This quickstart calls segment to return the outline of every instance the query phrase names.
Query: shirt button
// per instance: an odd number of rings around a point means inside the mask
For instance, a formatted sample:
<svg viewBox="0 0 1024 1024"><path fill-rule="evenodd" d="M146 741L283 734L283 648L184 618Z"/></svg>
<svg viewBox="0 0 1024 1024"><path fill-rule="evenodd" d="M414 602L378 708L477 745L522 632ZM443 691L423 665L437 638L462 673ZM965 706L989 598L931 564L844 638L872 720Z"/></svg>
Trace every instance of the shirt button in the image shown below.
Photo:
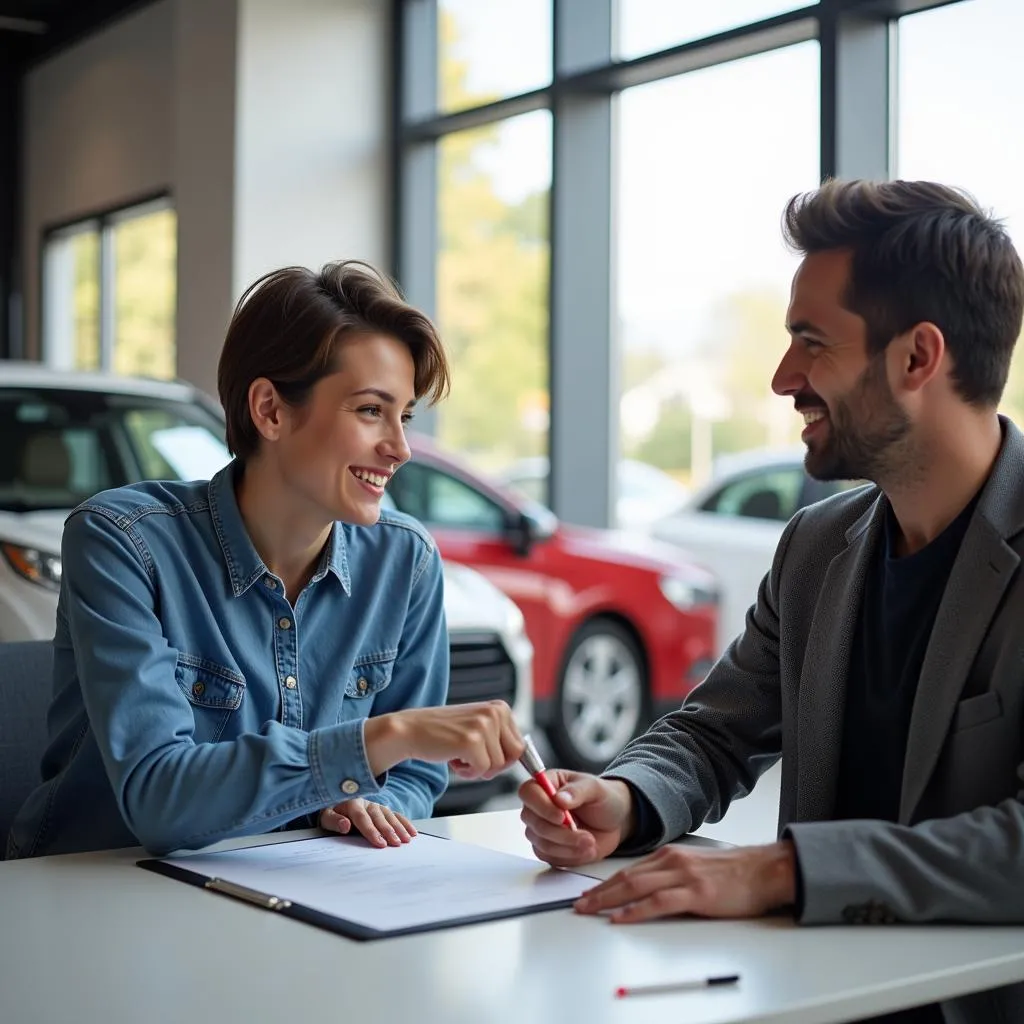
<svg viewBox="0 0 1024 1024"><path fill-rule="evenodd" d="M198 681L192 685L192 691L193 695L197 697L201 697L205 691L205 685L202 681Z"/></svg>
<svg viewBox="0 0 1024 1024"><path fill-rule="evenodd" d="M290 675L285 678L284 682L286 687L290 689L294 689L297 685L297 681L296 677Z"/></svg>
<svg viewBox="0 0 1024 1024"><path fill-rule="evenodd" d="M348 795L353 795L359 791L359 785L354 779L346 779L341 783L340 788L342 792Z"/></svg>
<svg viewBox="0 0 1024 1024"><path fill-rule="evenodd" d="M290 619L286 617L283 617L278 620L278 625L282 630L286 630L290 629L292 624Z"/></svg>
<svg viewBox="0 0 1024 1024"><path fill-rule="evenodd" d="M368 685L367 681L364 677L360 677L357 681L357 686L360 691L364 691L367 689Z"/></svg>
<svg viewBox="0 0 1024 1024"><path fill-rule="evenodd" d="M264 583L267 588L272 589L276 589L277 585L277 581L271 577L264 577Z"/></svg>

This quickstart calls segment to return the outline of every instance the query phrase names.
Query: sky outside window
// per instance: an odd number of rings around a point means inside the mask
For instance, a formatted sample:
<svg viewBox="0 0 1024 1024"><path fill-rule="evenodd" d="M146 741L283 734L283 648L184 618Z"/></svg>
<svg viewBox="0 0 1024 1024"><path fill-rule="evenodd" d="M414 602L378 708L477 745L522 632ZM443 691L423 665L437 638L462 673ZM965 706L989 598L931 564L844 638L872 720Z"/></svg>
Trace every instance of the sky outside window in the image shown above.
<svg viewBox="0 0 1024 1024"><path fill-rule="evenodd" d="M984 207L1003 220L1019 251L1024 249L1024 136L1019 126L1024 102L1024 79L1020 65L1020 41L1024 36L1024 5L1018 0L970 0L907 17L899 21L897 167L900 178L936 180L967 189ZM1020 422L1024 419L1024 353L1019 342L1002 408Z"/></svg>

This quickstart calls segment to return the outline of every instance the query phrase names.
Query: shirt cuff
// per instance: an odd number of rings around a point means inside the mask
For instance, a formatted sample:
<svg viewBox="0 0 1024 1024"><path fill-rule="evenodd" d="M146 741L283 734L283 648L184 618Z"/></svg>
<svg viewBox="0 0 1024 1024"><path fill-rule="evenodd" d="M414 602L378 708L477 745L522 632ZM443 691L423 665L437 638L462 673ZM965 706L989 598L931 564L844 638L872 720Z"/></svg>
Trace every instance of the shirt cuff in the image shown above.
<svg viewBox="0 0 1024 1024"><path fill-rule="evenodd" d="M795 885L794 918L799 922L803 916L805 904L805 883L799 848L788 828L783 833L781 838L791 843L794 852L795 866Z"/></svg>
<svg viewBox="0 0 1024 1024"><path fill-rule="evenodd" d="M321 795L324 807L330 807L344 800L378 794L387 782L387 772L378 777L372 775L365 749L364 735L365 719L361 719L310 732L308 741L309 761L314 781Z"/></svg>
<svg viewBox="0 0 1024 1024"><path fill-rule="evenodd" d="M631 835L619 845L615 853L624 856L630 856L649 851L665 839L664 825L656 808L650 800L633 781L620 775L609 775L603 777L623 782L628 786L632 797L634 813L634 829Z"/></svg>

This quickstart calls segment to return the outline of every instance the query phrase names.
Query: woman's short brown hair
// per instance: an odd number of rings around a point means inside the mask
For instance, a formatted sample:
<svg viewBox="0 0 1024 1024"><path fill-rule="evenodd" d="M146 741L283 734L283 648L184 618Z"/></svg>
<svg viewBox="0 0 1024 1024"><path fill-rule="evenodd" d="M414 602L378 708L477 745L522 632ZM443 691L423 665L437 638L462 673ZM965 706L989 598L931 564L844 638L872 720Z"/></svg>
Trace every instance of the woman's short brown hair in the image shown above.
<svg viewBox="0 0 1024 1024"><path fill-rule="evenodd" d="M382 334L395 338L408 348L415 366L414 386L417 399L427 396L431 405L444 398L450 388L450 371L439 335L428 317L404 301L395 283L368 264L355 259L326 264L318 273L303 267L288 267L268 273L251 285L239 300L230 323L218 365L218 393L226 415L226 437L229 450L242 461L257 452L260 439L249 410L249 389L253 381L262 377L271 381L284 401L297 408L305 404L316 382L336 369L336 353L341 342L354 334Z"/></svg>

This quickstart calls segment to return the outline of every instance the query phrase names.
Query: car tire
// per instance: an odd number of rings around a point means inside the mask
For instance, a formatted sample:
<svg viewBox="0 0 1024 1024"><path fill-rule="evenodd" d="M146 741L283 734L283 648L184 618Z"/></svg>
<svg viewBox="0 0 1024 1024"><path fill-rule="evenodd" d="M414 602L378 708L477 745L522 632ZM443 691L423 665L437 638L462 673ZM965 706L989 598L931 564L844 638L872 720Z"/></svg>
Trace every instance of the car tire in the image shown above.
<svg viewBox="0 0 1024 1024"><path fill-rule="evenodd" d="M568 646L558 681L555 718L548 732L559 766L581 771L598 772L636 735L650 723L650 698L647 666L643 651L632 633L620 623L610 618L598 617L583 623L573 636Z"/></svg>

